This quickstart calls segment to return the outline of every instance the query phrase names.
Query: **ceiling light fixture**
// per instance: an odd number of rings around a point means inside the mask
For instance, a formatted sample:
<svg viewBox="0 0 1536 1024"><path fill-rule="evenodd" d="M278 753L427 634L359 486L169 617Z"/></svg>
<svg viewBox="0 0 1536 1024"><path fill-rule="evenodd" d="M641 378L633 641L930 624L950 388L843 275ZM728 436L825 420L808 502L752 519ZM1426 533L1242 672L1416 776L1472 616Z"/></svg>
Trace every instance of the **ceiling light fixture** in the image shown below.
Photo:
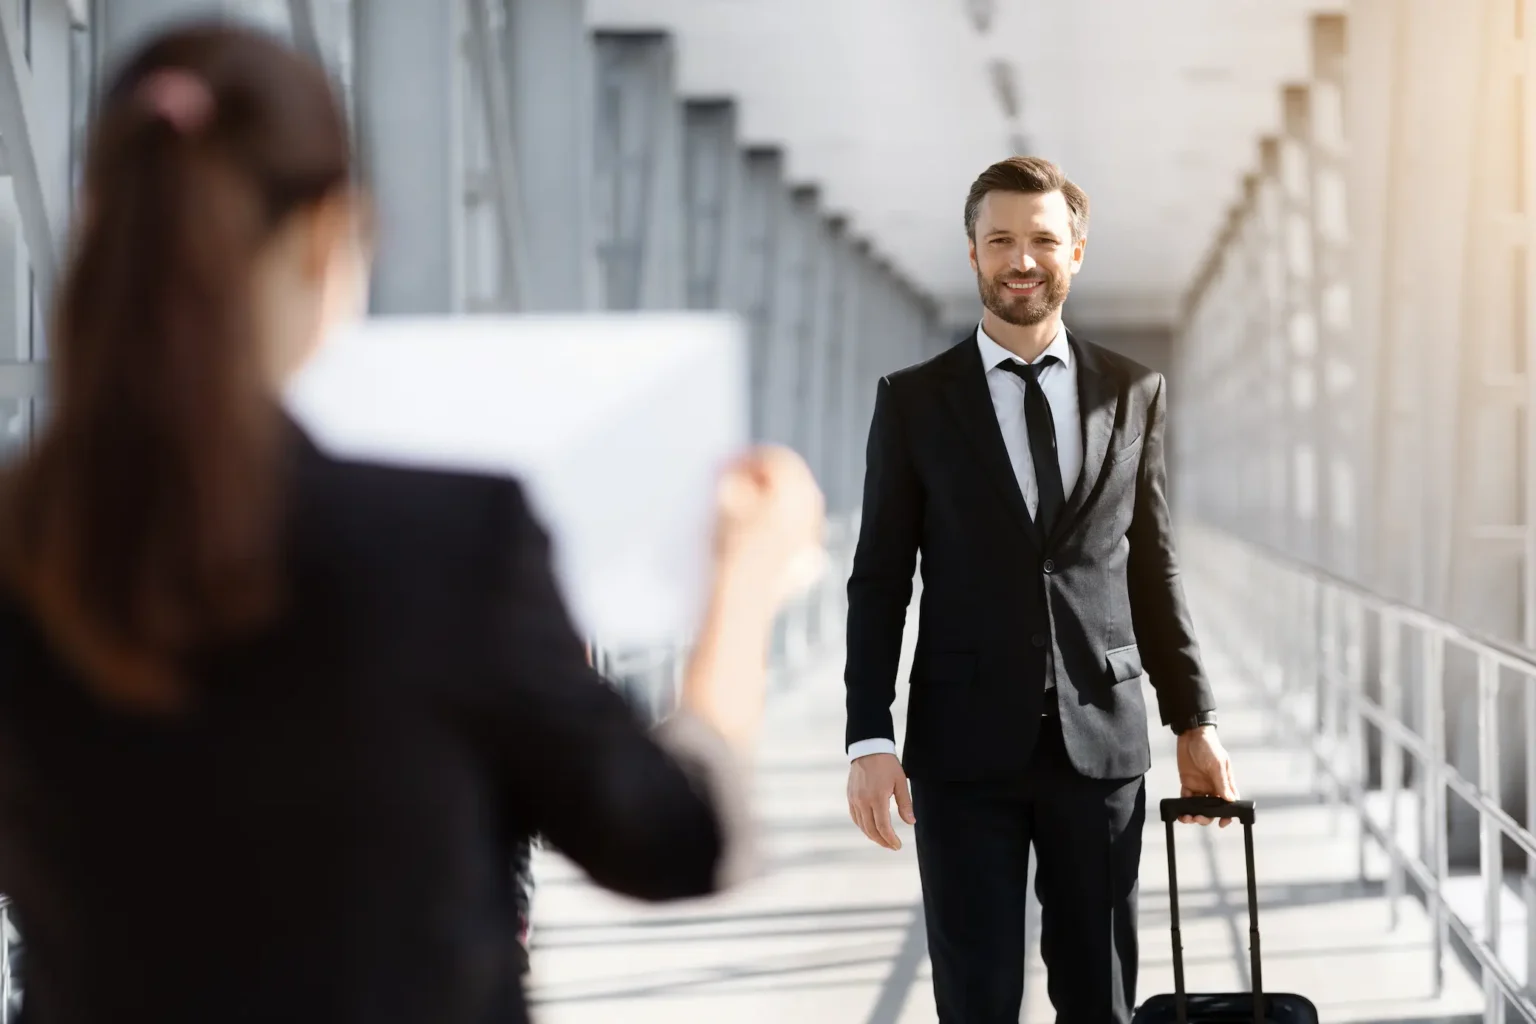
<svg viewBox="0 0 1536 1024"><path fill-rule="evenodd" d="M1011 120L1018 118L1020 111L1020 101L1013 68L1006 60L998 59L990 63L989 70L995 94L1005 116Z"/></svg>
<svg viewBox="0 0 1536 1024"><path fill-rule="evenodd" d="M996 0L965 0L968 15L973 25L978 32L985 34L989 32L993 23L996 12Z"/></svg>

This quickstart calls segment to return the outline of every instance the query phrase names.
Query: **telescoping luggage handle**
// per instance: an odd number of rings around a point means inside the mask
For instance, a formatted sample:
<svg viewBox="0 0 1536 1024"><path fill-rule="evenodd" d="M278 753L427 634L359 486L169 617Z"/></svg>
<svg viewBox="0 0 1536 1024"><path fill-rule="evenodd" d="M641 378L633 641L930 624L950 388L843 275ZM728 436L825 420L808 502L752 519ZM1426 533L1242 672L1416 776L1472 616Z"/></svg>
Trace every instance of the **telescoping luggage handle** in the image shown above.
<svg viewBox="0 0 1536 1024"><path fill-rule="evenodd" d="M1255 814L1253 801L1227 801L1214 797L1167 798L1161 801L1161 815L1165 824L1169 878L1176 1017L1177 1024L1189 1024L1179 917L1178 888L1175 849L1174 824L1182 816L1201 816L1209 818L1236 818L1243 826L1245 844L1254 1024L1264 1024L1265 1016L1261 971L1261 960L1252 828Z"/></svg>

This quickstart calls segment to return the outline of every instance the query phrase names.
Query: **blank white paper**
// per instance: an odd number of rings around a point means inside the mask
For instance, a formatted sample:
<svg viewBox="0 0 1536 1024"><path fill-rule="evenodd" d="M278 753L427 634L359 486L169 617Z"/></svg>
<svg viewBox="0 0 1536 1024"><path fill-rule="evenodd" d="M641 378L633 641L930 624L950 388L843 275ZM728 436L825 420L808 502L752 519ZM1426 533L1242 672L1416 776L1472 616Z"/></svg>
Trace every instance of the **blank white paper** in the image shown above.
<svg viewBox="0 0 1536 1024"><path fill-rule="evenodd" d="M407 466L468 470L516 477L523 485L542 523L552 536L557 580L583 634L608 645L645 645L672 641L696 627L707 597L716 488L721 470L749 444L747 342L739 319L713 313L506 317L388 317L370 319L328 344L290 386L287 403L321 448L338 457Z"/></svg>

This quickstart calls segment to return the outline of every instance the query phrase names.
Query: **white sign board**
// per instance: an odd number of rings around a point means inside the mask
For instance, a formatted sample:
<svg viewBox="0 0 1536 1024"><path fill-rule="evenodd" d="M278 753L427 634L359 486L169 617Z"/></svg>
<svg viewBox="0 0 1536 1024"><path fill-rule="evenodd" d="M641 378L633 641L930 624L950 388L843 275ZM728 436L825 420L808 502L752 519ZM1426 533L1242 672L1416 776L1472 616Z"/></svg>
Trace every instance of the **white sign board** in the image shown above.
<svg viewBox="0 0 1536 1024"><path fill-rule="evenodd" d="M749 443L748 366L744 329L735 317L710 314L630 314L514 317L374 318L328 344L294 382L287 396L291 410L323 449L339 457L408 466L471 470L519 478L553 541L557 577L582 632L608 645L640 645L671 641L696 626L707 596L715 491L720 472Z"/></svg>

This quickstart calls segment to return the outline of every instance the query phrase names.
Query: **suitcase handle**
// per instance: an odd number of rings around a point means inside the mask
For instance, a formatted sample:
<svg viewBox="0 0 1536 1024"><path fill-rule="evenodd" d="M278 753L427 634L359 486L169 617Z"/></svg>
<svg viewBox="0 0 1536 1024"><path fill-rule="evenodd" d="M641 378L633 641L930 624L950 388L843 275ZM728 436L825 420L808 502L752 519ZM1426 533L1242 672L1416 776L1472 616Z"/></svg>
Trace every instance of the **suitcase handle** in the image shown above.
<svg viewBox="0 0 1536 1024"><path fill-rule="evenodd" d="M1237 818L1243 826L1245 847L1254 1024L1264 1024L1266 1014L1263 994L1257 894L1252 830L1255 818L1253 801L1227 801L1211 797L1164 799L1161 803L1161 813L1165 824L1169 877L1172 944L1175 981L1175 1017L1177 1024L1189 1024L1179 915L1174 826L1180 816L1196 815L1214 818L1228 817Z"/></svg>
<svg viewBox="0 0 1536 1024"><path fill-rule="evenodd" d="M1202 816L1215 819L1232 818L1250 826L1254 821L1254 803L1250 800L1226 801L1216 797L1187 797L1161 800L1161 815L1164 822L1174 821L1183 816Z"/></svg>

